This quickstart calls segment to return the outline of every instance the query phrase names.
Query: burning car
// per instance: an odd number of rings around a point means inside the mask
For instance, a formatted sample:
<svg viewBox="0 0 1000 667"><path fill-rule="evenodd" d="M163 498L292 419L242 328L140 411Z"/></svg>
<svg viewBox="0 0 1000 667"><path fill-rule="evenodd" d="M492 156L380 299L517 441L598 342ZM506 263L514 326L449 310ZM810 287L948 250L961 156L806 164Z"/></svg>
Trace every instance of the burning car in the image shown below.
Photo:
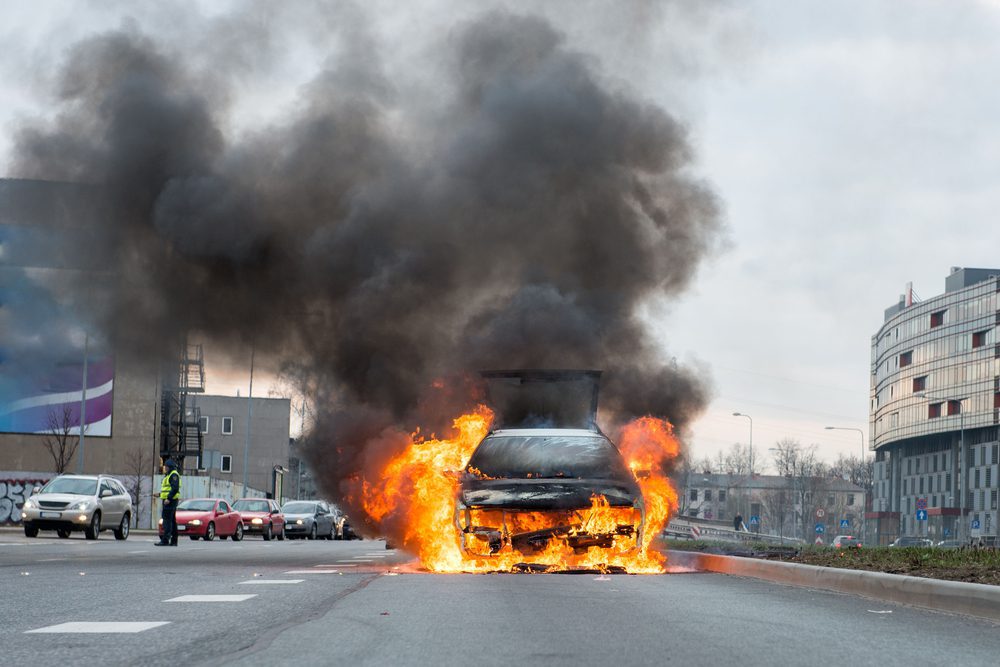
<svg viewBox="0 0 1000 667"><path fill-rule="evenodd" d="M454 521L460 534L462 550L468 555L487 558L507 554L535 562L545 562L547 555L584 555L593 550L621 554L640 549L645 518L644 498L636 479L617 448L596 424L599 371L485 371L494 424L475 450L461 474Z"/></svg>

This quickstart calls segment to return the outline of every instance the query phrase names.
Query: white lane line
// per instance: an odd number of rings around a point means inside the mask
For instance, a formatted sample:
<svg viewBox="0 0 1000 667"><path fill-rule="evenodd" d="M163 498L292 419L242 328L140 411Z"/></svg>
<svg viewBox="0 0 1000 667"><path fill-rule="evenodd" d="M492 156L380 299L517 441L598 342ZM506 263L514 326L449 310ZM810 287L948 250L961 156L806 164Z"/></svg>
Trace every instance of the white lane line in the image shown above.
<svg viewBox="0 0 1000 667"><path fill-rule="evenodd" d="M239 582L239 584L246 585L253 585L260 584L264 585L273 584L296 584L301 583L305 580L300 579L276 580L255 579Z"/></svg>
<svg viewBox="0 0 1000 667"><path fill-rule="evenodd" d="M371 559L359 558L355 557L350 559L352 562L359 563L369 563L374 561Z"/></svg>
<svg viewBox="0 0 1000 667"><path fill-rule="evenodd" d="M127 553L131 554L134 554L149 553L149 550L139 550L137 551L130 551Z"/></svg>
<svg viewBox="0 0 1000 667"><path fill-rule="evenodd" d="M27 631L24 633L136 633L168 624L170 622L69 622Z"/></svg>
<svg viewBox="0 0 1000 667"><path fill-rule="evenodd" d="M189 595L181 596L165 600L165 602L241 602L257 596L256 594L240 594L234 595L231 594L227 595Z"/></svg>
<svg viewBox="0 0 1000 667"><path fill-rule="evenodd" d="M322 564L312 566L318 568L327 568L348 567L352 567L356 565L355 563L351 563L341 562L342 563L326 564Z"/></svg>
<svg viewBox="0 0 1000 667"><path fill-rule="evenodd" d="M50 558L48 559L41 559L37 562L50 562L63 561L67 559L62 558Z"/></svg>
<svg viewBox="0 0 1000 667"><path fill-rule="evenodd" d="M297 570L287 571L283 574L291 574L295 575L308 574L335 574L340 572L334 569L311 569L309 570Z"/></svg>

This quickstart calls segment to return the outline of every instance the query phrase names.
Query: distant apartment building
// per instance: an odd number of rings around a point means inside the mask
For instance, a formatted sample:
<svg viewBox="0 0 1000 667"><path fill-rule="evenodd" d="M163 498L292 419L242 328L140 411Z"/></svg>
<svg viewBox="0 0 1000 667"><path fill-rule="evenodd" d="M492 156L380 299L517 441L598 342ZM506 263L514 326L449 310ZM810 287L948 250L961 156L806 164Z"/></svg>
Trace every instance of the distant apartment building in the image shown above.
<svg viewBox="0 0 1000 667"><path fill-rule="evenodd" d="M737 515L742 516L748 530L773 535L798 538L811 542L818 536L827 545L834 535L845 533L860 534L865 504L865 492L863 488L841 478L791 477L776 475L737 475L690 472L680 499L679 516L722 522L730 525ZM822 532L817 532L817 526L822 526Z"/></svg>
<svg viewBox="0 0 1000 667"><path fill-rule="evenodd" d="M1000 319L1000 269L953 268L945 280L945 293L919 302L907 293L884 312L884 323L872 338L871 365L870 440L875 451L873 506L868 516L869 535L884 543L898 535L925 536L935 539L995 538L998 531L998 423L1000 416L1000 348L995 331Z"/></svg>
<svg viewBox="0 0 1000 667"><path fill-rule="evenodd" d="M291 406L288 398L254 398L205 395L199 395L194 400L194 405L200 412L200 428L203 437L204 453L198 466L199 472L242 484L245 457L248 487L272 491L274 468L279 467L285 477L285 496L289 495L289 437Z"/></svg>

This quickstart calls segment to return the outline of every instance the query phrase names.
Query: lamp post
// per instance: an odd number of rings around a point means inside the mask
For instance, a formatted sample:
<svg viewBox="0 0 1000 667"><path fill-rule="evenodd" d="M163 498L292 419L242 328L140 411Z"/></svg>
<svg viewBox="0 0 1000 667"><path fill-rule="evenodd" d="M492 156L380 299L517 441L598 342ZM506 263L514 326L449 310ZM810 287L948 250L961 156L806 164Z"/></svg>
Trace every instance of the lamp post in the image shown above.
<svg viewBox="0 0 1000 667"><path fill-rule="evenodd" d="M752 436L752 419L749 415L735 411L732 416L743 417L749 419L749 464L751 480L754 472L753 459Z"/></svg>
<svg viewBox="0 0 1000 667"><path fill-rule="evenodd" d="M960 518L956 538L962 539L961 535L966 532L965 528L966 516L965 508L967 492L962 489L968 486L967 480L962 484L965 473L965 465L966 451L964 445L964 409L962 402L969 397L950 398L933 395L923 392L915 392L914 396L932 401L950 402L957 402L959 406L960 424L959 454L956 463L956 471L958 475L956 482L956 492L959 497Z"/></svg>
<svg viewBox="0 0 1000 667"><path fill-rule="evenodd" d="M243 478L242 482L243 490L243 497L247 497L248 479L248 470L249 452L251 441L252 401L252 392L255 352L255 344L252 342L251 352L248 400L248 417L243 462Z"/></svg>
<svg viewBox="0 0 1000 667"><path fill-rule="evenodd" d="M783 546L783 526L785 515L785 496L786 490L782 487L779 491L779 507L778 511L779 517L778 524L779 522L779 541ZM779 448L773 447L768 449L768 451L775 452L780 452Z"/></svg>
<svg viewBox="0 0 1000 667"><path fill-rule="evenodd" d="M859 481L864 470L865 457L864 434L864 430L854 427L825 426L825 430L849 430L858 432L861 437L861 455L859 473ZM858 523L861 530L861 535L864 536L864 507L865 503L863 501L862 506L861 518ZM872 491L874 491L874 482L872 485Z"/></svg>

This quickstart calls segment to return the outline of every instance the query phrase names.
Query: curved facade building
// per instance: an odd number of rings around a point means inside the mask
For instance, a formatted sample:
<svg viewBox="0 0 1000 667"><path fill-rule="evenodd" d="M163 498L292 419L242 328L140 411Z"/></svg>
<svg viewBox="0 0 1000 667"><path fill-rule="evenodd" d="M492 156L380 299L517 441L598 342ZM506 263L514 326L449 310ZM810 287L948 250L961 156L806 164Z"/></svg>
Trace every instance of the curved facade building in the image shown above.
<svg viewBox="0 0 1000 667"><path fill-rule="evenodd" d="M875 451L873 500L867 523L867 541L886 544L900 534L937 539L995 538L998 532L998 417L1000 413L1000 345L995 331L1000 320L1000 269L953 268L946 281L944 294L914 304L908 296L886 310L884 324L872 338L870 441Z"/></svg>

